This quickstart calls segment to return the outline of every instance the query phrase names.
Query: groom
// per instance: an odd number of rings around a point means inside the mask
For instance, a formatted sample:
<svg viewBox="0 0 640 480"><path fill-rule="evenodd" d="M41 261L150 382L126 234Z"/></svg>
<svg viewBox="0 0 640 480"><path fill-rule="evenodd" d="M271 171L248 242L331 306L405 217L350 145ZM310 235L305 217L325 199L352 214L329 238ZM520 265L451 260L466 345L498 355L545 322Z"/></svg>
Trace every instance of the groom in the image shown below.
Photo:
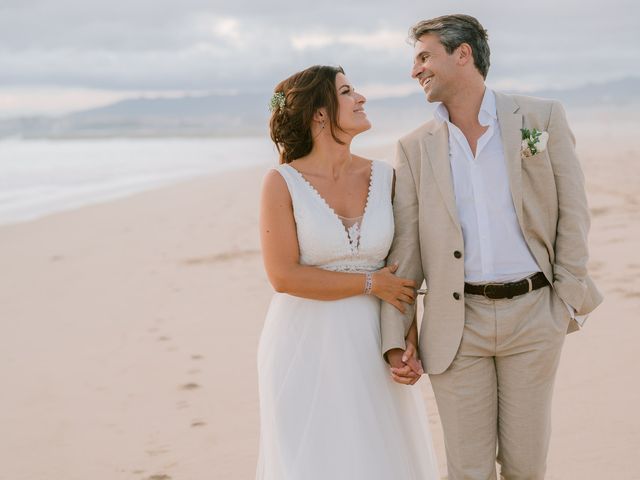
<svg viewBox="0 0 640 480"><path fill-rule="evenodd" d="M397 147L394 213L396 234L387 263L399 263L397 274L428 285L419 340L419 354L431 380L443 426L450 480L495 480L497 458L503 479L543 479L550 436L552 389L565 334L574 330L603 299L587 274L587 234L590 222L584 186L584 179L562 105L555 101L498 93L485 87L490 55L486 31L475 18L464 15L450 15L420 22L410 30L415 54L412 75L421 85L429 102L439 102L434 118L400 140ZM404 315L383 301L381 322L382 348L398 382L415 383L415 363L405 341L416 307L407 308Z"/></svg>

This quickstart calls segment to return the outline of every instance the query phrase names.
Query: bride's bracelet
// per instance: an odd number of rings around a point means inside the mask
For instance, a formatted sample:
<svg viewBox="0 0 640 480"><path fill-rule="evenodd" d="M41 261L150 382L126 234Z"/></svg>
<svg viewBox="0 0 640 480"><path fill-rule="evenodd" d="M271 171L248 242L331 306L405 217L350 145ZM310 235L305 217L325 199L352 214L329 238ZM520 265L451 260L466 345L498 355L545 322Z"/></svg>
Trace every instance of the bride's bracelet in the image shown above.
<svg viewBox="0 0 640 480"><path fill-rule="evenodd" d="M371 295L372 291L373 284L372 273L366 271L365 276L365 283L364 294L367 295Z"/></svg>

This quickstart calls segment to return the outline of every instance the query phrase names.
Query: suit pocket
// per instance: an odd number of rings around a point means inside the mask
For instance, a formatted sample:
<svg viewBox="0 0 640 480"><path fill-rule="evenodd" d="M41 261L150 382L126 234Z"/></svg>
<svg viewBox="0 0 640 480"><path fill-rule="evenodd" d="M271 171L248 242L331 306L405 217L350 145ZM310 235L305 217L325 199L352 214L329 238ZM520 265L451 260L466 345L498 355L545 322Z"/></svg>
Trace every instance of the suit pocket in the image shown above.
<svg viewBox="0 0 640 480"><path fill-rule="evenodd" d="M549 287L553 304L552 313L554 324L556 324L559 331L563 334L567 332L569 325L573 318L568 306L558 294L554 288Z"/></svg>
<svg viewBox="0 0 640 480"><path fill-rule="evenodd" d="M544 159L549 159L548 156L546 148L544 151L538 152L537 152L533 155L529 157L524 157L523 162L530 161L540 161Z"/></svg>

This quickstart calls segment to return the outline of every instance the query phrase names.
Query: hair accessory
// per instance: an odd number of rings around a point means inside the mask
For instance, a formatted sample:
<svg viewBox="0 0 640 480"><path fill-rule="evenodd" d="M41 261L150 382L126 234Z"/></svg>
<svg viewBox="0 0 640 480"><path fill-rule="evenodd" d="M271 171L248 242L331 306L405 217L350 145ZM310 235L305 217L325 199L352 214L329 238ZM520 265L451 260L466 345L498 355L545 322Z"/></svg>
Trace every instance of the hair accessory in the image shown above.
<svg viewBox="0 0 640 480"><path fill-rule="evenodd" d="M276 110L281 109L285 107L285 94L282 92L275 92L271 98L269 104L269 109L272 113Z"/></svg>

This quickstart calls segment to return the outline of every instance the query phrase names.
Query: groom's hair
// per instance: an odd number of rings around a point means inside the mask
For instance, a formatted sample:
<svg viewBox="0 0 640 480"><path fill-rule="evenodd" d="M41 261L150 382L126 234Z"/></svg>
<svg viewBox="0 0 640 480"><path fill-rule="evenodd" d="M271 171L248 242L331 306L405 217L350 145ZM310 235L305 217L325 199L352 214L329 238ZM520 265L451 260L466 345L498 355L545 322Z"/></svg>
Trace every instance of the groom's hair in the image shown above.
<svg viewBox="0 0 640 480"><path fill-rule="evenodd" d="M454 14L421 21L410 28L409 33L409 39L414 44L425 34L434 34L438 35L440 42L444 47L449 55L464 42L471 46L475 66L486 80L490 64L490 49L488 43L488 34L476 18L468 15Z"/></svg>

